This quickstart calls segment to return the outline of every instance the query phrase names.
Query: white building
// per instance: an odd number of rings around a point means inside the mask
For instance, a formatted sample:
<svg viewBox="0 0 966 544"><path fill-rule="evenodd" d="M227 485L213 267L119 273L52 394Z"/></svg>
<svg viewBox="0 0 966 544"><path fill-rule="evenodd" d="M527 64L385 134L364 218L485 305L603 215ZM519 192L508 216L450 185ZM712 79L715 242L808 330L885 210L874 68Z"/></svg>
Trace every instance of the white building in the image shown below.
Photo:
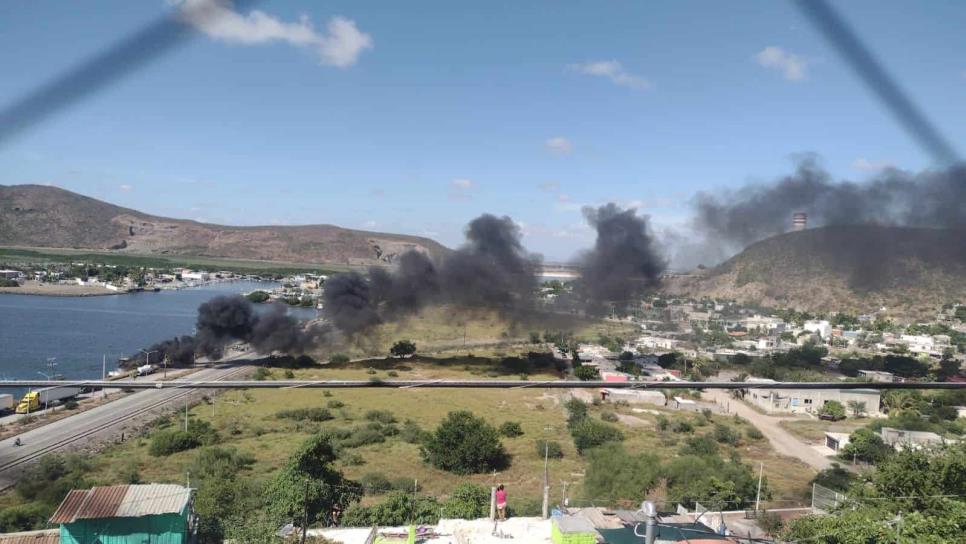
<svg viewBox="0 0 966 544"><path fill-rule="evenodd" d="M637 347L647 349L652 349L673 350L680 344L680 340L660 337L644 336L637 339L636 343Z"/></svg>
<svg viewBox="0 0 966 544"><path fill-rule="evenodd" d="M831 336L832 328L830 324L827 320L809 320L804 322L803 329L806 331L819 335L822 339L826 339Z"/></svg>
<svg viewBox="0 0 966 544"><path fill-rule="evenodd" d="M910 335L902 334L899 339L900 343L905 344L911 353L932 353L936 351L935 342L931 336L923 335Z"/></svg>
<svg viewBox="0 0 966 544"><path fill-rule="evenodd" d="M208 281L210 277L209 272L199 271L193 271L189 269L183 269L181 272L181 277L183 281Z"/></svg>
<svg viewBox="0 0 966 544"><path fill-rule="evenodd" d="M835 401L841 403L847 410L849 401L864 403L864 413L873 417L880 417L880 391L871 389L837 389L833 390L753 388L749 390L744 399L770 413L816 414L826 402ZM747 383L776 383L773 379L749 378Z"/></svg>
<svg viewBox="0 0 966 544"><path fill-rule="evenodd" d="M785 324L783 320L776 317L764 316L756 315L742 319L740 324L749 331L756 330L762 332L780 332L784 330Z"/></svg>

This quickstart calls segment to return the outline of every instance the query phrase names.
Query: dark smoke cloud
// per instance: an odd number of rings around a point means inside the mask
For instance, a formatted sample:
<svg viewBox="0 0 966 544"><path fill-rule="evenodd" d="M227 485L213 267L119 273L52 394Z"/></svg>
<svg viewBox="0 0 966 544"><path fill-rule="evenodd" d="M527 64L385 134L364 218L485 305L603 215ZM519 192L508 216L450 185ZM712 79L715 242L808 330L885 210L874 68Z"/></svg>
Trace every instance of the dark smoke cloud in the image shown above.
<svg viewBox="0 0 966 544"><path fill-rule="evenodd" d="M509 315L517 315L533 308L533 298L538 284L536 275L540 262L539 257L526 252L522 245L520 228L507 216L500 218L487 213L470 222L466 230L467 243L443 261L440 272L442 287L447 300L459 306L493 308Z"/></svg>
<svg viewBox="0 0 966 544"><path fill-rule="evenodd" d="M584 253L579 259L583 274L575 286L587 312L594 314L600 314L608 309L607 305L611 304L620 311L646 289L657 286L666 264L650 231L645 217L638 217L633 209L624 210L615 204L610 203L598 208L585 207L583 212L587 222L597 230L597 238L594 248Z"/></svg>
<svg viewBox="0 0 966 544"><path fill-rule="evenodd" d="M325 282L323 297L323 313L326 319L337 329L350 336L365 332L382 322L377 310L377 301L373 299L373 294L368 280L357 272L349 272L333 276ZM382 290L387 286L380 286Z"/></svg>
<svg viewBox="0 0 966 544"><path fill-rule="evenodd" d="M735 251L751 243L790 230L792 213L807 212L809 226L870 224L943 228L966 228L966 168L959 166L927 171L917 174L891 169L864 183L837 182L812 159L801 161L795 173L770 184L747 186L733 193L721 195L699 194L695 200L697 229L710 241L729 245Z"/></svg>
<svg viewBox="0 0 966 544"><path fill-rule="evenodd" d="M392 272L380 267L372 267L369 271L370 286L374 302L383 306L382 313L391 320L415 313L438 298L440 291L440 280L435 266L428 256L416 251L408 251L400 256L397 266Z"/></svg>
<svg viewBox="0 0 966 544"><path fill-rule="evenodd" d="M149 357L143 351L133 355L129 358L131 366L140 366L146 364L160 364L166 359L169 366L185 366L193 364L196 348L195 338L189 335L185 335L158 342L145 350L151 353Z"/></svg>
<svg viewBox="0 0 966 544"><path fill-rule="evenodd" d="M320 342L324 333L321 329L313 328L304 328L298 319L288 314L286 308L279 303L272 303L268 311L257 315L249 336L249 341L258 353L267 354L278 352L294 355L304 354Z"/></svg>
<svg viewBox="0 0 966 544"><path fill-rule="evenodd" d="M196 337L198 353L212 358L221 358L226 342L234 339L248 341L255 323L256 319L252 305L247 299L239 295L215 297L199 306L196 324Z"/></svg>

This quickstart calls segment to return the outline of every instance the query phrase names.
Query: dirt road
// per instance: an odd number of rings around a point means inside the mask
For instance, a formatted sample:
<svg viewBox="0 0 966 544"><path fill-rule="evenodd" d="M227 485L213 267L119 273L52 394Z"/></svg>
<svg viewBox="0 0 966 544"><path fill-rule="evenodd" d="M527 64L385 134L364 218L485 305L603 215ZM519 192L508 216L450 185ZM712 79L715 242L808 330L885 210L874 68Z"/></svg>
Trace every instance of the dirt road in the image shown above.
<svg viewBox="0 0 966 544"><path fill-rule="evenodd" d="M736 413L741 417L747 419L759 429L769 441L778 453L798 459L818 471L831 467L831 461L815 450L812 445L802 441L784 429L779 424L785 418L763 415L753 409L742 402L731 398L729 391L721 390L706 390L702 395L729 409L729 413Z"/></svg>

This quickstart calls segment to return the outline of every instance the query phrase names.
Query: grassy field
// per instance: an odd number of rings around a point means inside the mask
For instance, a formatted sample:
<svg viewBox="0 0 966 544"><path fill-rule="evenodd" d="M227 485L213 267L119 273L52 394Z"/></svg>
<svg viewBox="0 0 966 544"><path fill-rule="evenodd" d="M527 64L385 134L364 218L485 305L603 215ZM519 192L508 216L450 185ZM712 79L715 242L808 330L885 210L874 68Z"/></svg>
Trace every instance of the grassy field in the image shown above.
<svg viewBox="0 0 966 544"><path fill-rule="evenodd" d="M809 419L786 421L780 422L780 425L788 431L798 437L810 441L818 441L824 439L824 432L850 433L859 428L867 425L874 419L868 418L848 418L848 419L836 422Z"/></svg>
<svg viewBox="0 0 966 544"><path fill-rule="evenodd" d="M501 473L460 476L437 470L423 463L417 446L391 436L385 442L354 448L336 466L354 480L374 471L393 479L406 478L418 481L422 493L443 497L460 482L469 481L488 486L505 482L514 498L532 506L540 500L544 464L534 442L549 438L563 445L564 458L549 461L551 497L558 502L566 481L572 504L592 503L594 498L582 496L581 484L586 462L575 450L566 427L566 414L562 404L570 395L568 391L524 389L498 390L288 390L233 391L191 409L189 417L210 422L219 433L219 445L254 454L256 462L247 475L257 480L270 479L300 442L319 430L364 426L366 411L390 410L400 425L409 420L430 431L449 411L470 410L496 426L506 421L520 422L524 432L522 437L502 439L513 460L510 467ZM747 438L749 424L729 416L714 416L711 424L701 414L685 414L646 405L646 410L608 403L590 408L592 418L607 410L620 414L617 424L625 433L628 451L650 451L665 459L674 457L688 435L657 430L658 413L673 419L690 419L697 435L711 431L714 422L728 425L744 437L736 450L744 461L756 467L762 462L775 499L774 507L807 502L808 482L814 473L800 462L778 456L765 441ZM456 357L445 359L367 361L328 368L294 370L295 377L309 379L433 379L494 376L493 364L484 358ZM139 437L111 448L96 457L91 479L102 484L117 483L136 468L142 481L183 482L196 451L188 451L157 459L148 453L149 437ZM330 409L335 419L321 423L299 422L277 417L280 410L334 406L341 402L344 406ZM273 369L271 379L281 379L285 370ZM533 374L532 379L555 377L551 374ZM663 499L659 491L651 498ZM180 424L180 415L170 425Z"/></svg>
<svg viewBox="0 0 966 544"><path fill-rule="evenodd" d="M165 268L182 267L211 270L225 270L253 274L288 274L300 272L330 273L348 270L348 266L331 264L282 262L211 257L125 253L114 251L81 250L54 248L36 248L0 247L0 261L7 263L28 262L33 263L42 262L59 263L67 261L81 261L112 265L121 265L133 267Z"/></svg>
<svg viewBox="0 0 966 544"><path fill-rule="evenodd" d="M503 353L509 353L513 345L529 342L529 332L536 332L542 336L544 332L568 331L576 338L594 342L602 335L623 337L629 339L640 332L633 326L628 324L581 317L567 314L537 313L511 321L495 311L483 309L467 310L444 305L425 308L417 315L376 327L374 331L341 348L316 353L317 358L326 359L336 352L342 352L354 358L386 354L393 343L401 339L413 340L421 352L488 355L499 356Z"/></svg>

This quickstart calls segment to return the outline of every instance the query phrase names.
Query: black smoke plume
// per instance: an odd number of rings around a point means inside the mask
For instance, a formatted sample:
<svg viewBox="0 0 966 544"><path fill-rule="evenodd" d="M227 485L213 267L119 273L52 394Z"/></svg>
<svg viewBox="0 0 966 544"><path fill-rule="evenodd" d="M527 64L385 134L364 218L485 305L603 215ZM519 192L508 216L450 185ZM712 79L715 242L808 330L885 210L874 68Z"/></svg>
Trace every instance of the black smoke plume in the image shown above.
<svg viewBox="0 0 966 544"><path fill-rule="evenodd" d="M377 302L373 298L373 294L368 280L357 272L349 272L333 276L325 282L323 297L323 313L327 321L331 323L337 329L350 336L358 334L368 330L382 322L377 309ZM385 285L380 287L385 290Z"/></svg>
<svg viewBox="0 0 966 544"><path fill-rule="evenodd" d="M699 194L695 200L697 229L711 242L726 245L734 252L751 243L790 230L792 213L807 212L809 226L838 225L884 225L939 228L966 228L966 167L961 166L925 171L918 174L892 169L883 172L868 182L858 183L847 181L837 182L811 158L800 162L795 173L768 184L747 186L733 193L721 195Z"/></svg>
<svg viewBox="0 0 966 544"><path fill-rule="evenodd" d="M415 251L408 251L400 256L396 268L392 271L379 267L370 268L369 277L372 300L378 305L382 305L382 313L390 320L398 319L406 315L415 313L438 298L440 291L440 280L434 263L425 254Z"/></svg>
<svg viewBox="0 0 966 544"><path fill-rule="evenodd" d="M610 203L598 208L584 207L583 212L587 222L597 230L597 236L594 248L584 253L578 261L582 269L580 278L574 286L586 311L592 314L607 312L609 304L619 311L625 309L628 303L636 298L646 289L656 287L667 264L661 254L649 229L646 217L637 216L634 209L623 210L615 204Z"/></svg>
<svg viewBox="0 0 966 544"><path fill-rule="evenodd" d="M267 354L278 352L294 355L304 354L323 340L326 331L319 327L311 327L305 328L297 318L288 314L285 307L279 303L272 303L268 311L256 315L254 325L248 335L249 342L258 353Z"/></svg>
<svg viewBox="0 0 966 544"><path fill-rule="evenodd" d="M131 356L125 366L141 366L147 364L160 364L166 359L169 366L187 366L194 363L196 347L195 337L188 335L184 335L159 342L147 348L148 355L142 351Z"/></svg>
<svg viewBox="0 0 966 544"><path fill-rule="evenodd" d="M196 324L197 353L213 358L220 358L227 342L234 340L248 341L256 322L256 317L251 302L239 295L217 296L199 306Z"/></svg>
<svg viewBox="0 0 966 544"><path fill-rule="evenodd" d="M533 308L533 299L538 284L536 275L540 262L537 256L527 253L522 245L520 229L508 216L501 217L485 214L470 222L466 230L467 243L444 260L440 269L441 284L446 300L459 306L470 307L493 308L514 317Z"/></svg>

